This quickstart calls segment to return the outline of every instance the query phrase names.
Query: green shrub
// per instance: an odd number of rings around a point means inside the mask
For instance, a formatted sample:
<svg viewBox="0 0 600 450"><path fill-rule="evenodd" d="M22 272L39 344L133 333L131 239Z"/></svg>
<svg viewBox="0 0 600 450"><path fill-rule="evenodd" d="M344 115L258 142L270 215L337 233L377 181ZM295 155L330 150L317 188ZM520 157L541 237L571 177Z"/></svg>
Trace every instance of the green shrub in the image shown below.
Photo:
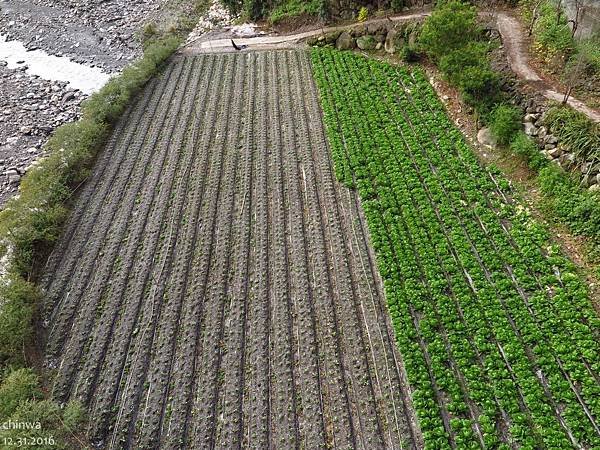
<svg viewBox="0 0 600 450"><path fill-rule="evenodd" d="M559 55L567 57L574 48L574 42L571 36L571 30L567 21L566 15L562 13L560 19L557 16L557 11L556 6L553 2L546 0L541 5L538 10L539 17L535 23L533 30L538 50L546 55L550 58Z"/></svg>
<svg viewBox="0 0 600 450"><path fill-rule="evenodd" d="M476 21L476 8L460 1L453 0L437 7L425 21L419 39L420 43L427 54L437 61L444 56L456 50L463 48L472 41L479 39L481 33Z"/></svg>
<svg viewBox="0 0 600 450"><path fill-rule="evenodd" d="M578 181L573 179L559 167L555 164L550 164L540 170L538 177L542 192L545 196L550 210L555 216L568 224L570 229L577 234L585 236L590 240L592 258L597 260L600 256L600 196L580 187Z"/></svg>
<svg viewBox="0 0 600 450"><path fill-rule="evenodd" d="M481 115L487 114L496 102L500 100L499 76L491 69L488 56L489 46L486 42L472 41L462 47L449 52L439 59L438 66L446 78L461 91L465 101L476 108Z"/></svg>
<svg viewBox="0 0 600 450"><path fill-rule="evenodd" d="M594 122L583 114L567 106L558 106L550 109L544 118L544 122L552 133L558 138L560 142L576 155L579 160L584 161L600 161L600 124Z"/></svg>
<svg viewBox="0 0 600 450"><path fill-rule="evenodd" d="M531 138L521 131L516 134L510 144L510 149L512 153L525 159L529 166L531 168L536 171L547 165L549 161L542 155L538 146Z"/></svg>
<svg viewBox="0 0 600 450"><path fill-rule="evenodd" d="M530 168L538 173L537 181L544 198L543 206L551 216L567 225L573 233L586 237L588 241L589 258L594 262L600 261L600 195L591 192L581 187L578 181L556 164L552 164L541 154L537 145L532 139L523 132L518 132L511 143L510 148L513 153L526 159Z"/></svg>
<svg viewBox="0 0 600 450"><path fill-rule="evenodd" d="M30 344L34 334L33 325L33 320L40 297L37 288L32 284L17 276L12 276L8 283L0 288L0 296L2 305L0 309L0 369L10 365L19 367L25 365L25 347Z"/></svg>
<svg viewBox="0 0 600 450"><path fill-rule="evenodd" d="M393 11L398 12L402 10L405 6L405 1L403 0L391 0L391 5L390 5Z"/></svg>
<svg viewBox="0 0 600 450"><path fill-rule="evenodd" d="M462 70L467 67L485 67L489 66L488 51L489 53L489 46L486 42L472 41L467 43L462 47L452 50L441 56L438 62L438 67L445 75L451 83L458 85L462 77Z"/></svg>
<svg viewBox="0 0 600 450"><path fill-rule="evenodd" d="M38 377L31 369L21 368L10 372L4 378L0 387L0 421L3 422L14 413L20 404L30 400L40 399L43 395L39 387L39 381Z"/></svg>
<svg viewBox="0 0 600 450"><path fill-rule="evenodd" d="M272 10L269 16L269 20L273 25L283 20L305 15L316 16L314 17L322 16L324 8L322 0L310 0L306 1L298 0L286 0ZM261 10L261 12L256 16L249 16L255 19L260 17L266 12Z"/></svg>
<svg viewBox="0 0 600 450"><path fill-rule="evenodd" d="M158 30L155 22L149 22L144 26L142 30L140 39L142 43L145 43L150 40L155 38L158 34Z"/></svg>
<svg viewBox="0 0 600 450"><path fill-rule="evenodd" d="M600 73L600 32L592 36L581 40L577 42L576 48L576 52L584 54L585 59L588 61L593 74L597 74Z"/></svg>
<svg viewBox="0 0 600 450"><path fill-rule="evenodd" d="M402 46L399 52L399 55L402 60L407 63L411 63L419 61L421 57L421 55L417 47L409 44Z"/></svg>
<svg viewBox="0 0 600 450"><path fill-rule="evenodd" d="M499 144L504 145L508 145L520 129L522 112L519 108L506 104L500 104L493 109L490 116L490 128L493 134L496 138Z"/></svg>
<svg viewBox="0 0 600 450"><path fill-rule="evenodd" d="M460 90L464 100L476 109L480 115L487 115L495 103L500 100L499 77L491 68L488 55L490 48L489 44L480 40L482 35L476 21L476 8L461 2L453 0L439 5L425 22L420 33L419 42L424 51L438 63L438 67L447 79Z"/></svg>

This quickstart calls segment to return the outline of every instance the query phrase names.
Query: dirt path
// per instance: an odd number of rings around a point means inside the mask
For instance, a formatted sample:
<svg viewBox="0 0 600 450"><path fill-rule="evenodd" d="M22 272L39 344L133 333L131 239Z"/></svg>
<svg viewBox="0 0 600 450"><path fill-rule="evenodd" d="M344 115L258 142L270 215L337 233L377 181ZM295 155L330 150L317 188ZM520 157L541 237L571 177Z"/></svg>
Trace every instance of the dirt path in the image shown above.
<svg viewBox="0 0 600 450"><path fill-rule="evenodd" d="M499 31L502 37L509 63L514 73L523 80L530 83L543 95L548 99L561 102L563 98L563 93L559 92L543 80L529 64L528 52L520 22L506 12L495 13ZM259 50L296 47L303 40L315 36L348 29L349 25L338 26L321 28L296 34L277 36L264 36L240 39L236 39L236 44L245 45L252 50ZM231 51L236 51L232 48L231 40L227 38L192 42L181 51L185 54L192 54ZM396 22L407 21L422 18L429 15L428 11L401 15L381 19L376 19L355 25L359 26L388 21ZM590 108L577 98L571 97L568 102L570 106L584 114L596 122L600 122L600 112ZM487 11L481 14L489 14Z"/></svg>
<svg viewBox="0 0 600 450"><path fill-rule="evenodd" d="M246 45L251 50L258 50L284 48L288 48L298 46L301 41L308 38L337 31L346 30L353 26L363 26L380 22L390 21L395 22L407 21L422 18L428 16L429 12L422 12L405 15L395 16L383 19L376 19L353 25L346 25L320 28L296 34L271 36L264 36L247 38L235 39L236 45ZM185 54L192 54L218 52L235 51L232 47L231 40L227 38L204 41L200 39L191 43L181 51Z"/></svg>
<svg viewBox="0 0 600 450"><path fill-rule="evenodd" d="M497 25L502 38L511 68L516 75L523 80L529 82L547 98L553 100L562 102L564 94L555 90L542 79L529 64L528 51L525 42L524 32L518 20L506 13L497 13ZM568 99L568 104L575 109L583 113L591 119L600 123L600 112L588 107L581 101L573 97Z"/></svg>

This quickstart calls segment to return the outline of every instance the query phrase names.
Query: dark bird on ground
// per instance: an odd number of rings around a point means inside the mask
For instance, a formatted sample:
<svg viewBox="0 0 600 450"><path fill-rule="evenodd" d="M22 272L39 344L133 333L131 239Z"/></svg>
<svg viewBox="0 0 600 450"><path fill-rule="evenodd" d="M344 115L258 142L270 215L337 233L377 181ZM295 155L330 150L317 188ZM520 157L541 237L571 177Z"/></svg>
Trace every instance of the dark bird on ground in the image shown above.
<svg viewBox="0 0 600 450"><path fill-rule="evenodd" d="M239 51L247 48L249 46L245 45L236 45L232 38L231 40L232 46L237 50Z"/></svg>

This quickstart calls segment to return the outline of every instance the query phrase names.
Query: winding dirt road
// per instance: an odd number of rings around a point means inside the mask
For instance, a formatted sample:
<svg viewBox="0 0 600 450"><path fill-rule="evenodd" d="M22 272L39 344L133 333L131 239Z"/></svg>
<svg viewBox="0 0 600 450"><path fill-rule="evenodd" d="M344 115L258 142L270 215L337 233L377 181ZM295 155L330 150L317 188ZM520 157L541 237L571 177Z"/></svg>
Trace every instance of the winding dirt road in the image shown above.
<svg viewBox="0 0 600 450"><path fill-rule="evenodd" d="M529 58L525 42L523 29L517 19L505 13L499 13L497 16L497 25L502 38L511 68L518 77L526 82L535 83L535 87L547 98L559 102L563 100L564 94L556 90L542 79L529 64ZM583 102L573 97L569 97L568 104L573 108L583 113L596 122L600 122L600 113L584 104Z"/></svg>
<svg viewBox="0 0 600 450"><path fill-rule="evenodd" d="M540 77L529 64L529 58L523 30L518 20L507 13L500 12L494 14L496 18L498 29L501 35L505 50L511 69L521 79L529 83L548 99L561 102L564 94L556 90ZM336 31L348 29L348 25L322 28L301 33L281 36L264 36L240 39L236 39L236 44L243 45L252 50L261 50L296 47L305 39ZM213 39L215 40L199 41L193 42L183 49L181 53L188 54L210 53L228 51L236 51L232 48L230 39ZM579 99L570 96L568 104L596 122L600 122L600 112L589 107ZM386 21L399 22L422 18L429 15L429 11L395 16L389 18L372 20L356 26ZM484 15L489 13L483 11Z"/></svg>

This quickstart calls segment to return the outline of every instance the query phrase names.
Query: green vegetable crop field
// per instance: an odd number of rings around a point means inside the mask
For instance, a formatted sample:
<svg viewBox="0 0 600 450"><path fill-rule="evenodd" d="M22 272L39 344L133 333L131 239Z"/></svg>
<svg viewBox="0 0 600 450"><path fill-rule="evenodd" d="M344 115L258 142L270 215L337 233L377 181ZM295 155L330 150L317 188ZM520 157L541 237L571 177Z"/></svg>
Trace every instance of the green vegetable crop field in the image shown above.
<svg viewBox="0 0 600 450"><path fill-rule="evenodd" d="M412 398L427 449L509 448L600 448L600 323L572 263L551 244L543 227L535 221L503 178L481 166L461 133L454 127L423 73L381 63L349 53L313 49L312 60L338 179L358 189L369 226L398 343L408 375Z"/></svg>

